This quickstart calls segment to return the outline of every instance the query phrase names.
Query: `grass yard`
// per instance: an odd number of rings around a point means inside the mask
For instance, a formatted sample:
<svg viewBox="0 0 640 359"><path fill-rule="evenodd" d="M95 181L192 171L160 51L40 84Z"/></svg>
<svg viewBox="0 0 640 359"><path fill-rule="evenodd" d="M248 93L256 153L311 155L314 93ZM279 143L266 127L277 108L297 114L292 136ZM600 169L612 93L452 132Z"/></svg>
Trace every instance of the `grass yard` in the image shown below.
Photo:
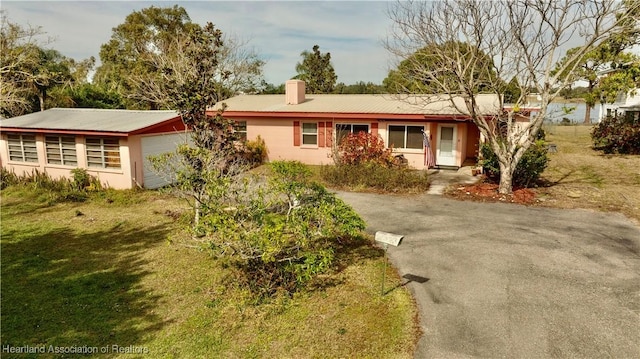
<svg viewBox="0 0 640 359"><path fill-rule="evenodd" d="M85 203L52 203L46 192L15 186L2 191L1 216L1 301L1 346L45 348L45 354L11 354L3 351L2 357L34 358L61 357L48 350L67 350L71 347L97 347L97 357L135 357L125 351L142 351L150 358L258 358L262 357L317 358L371 357L411 358L418 335L416 304L392 268L387 273L387 288L397 287L384 297L379 296L383 253L366 241L343 249L338 257L339 267L325 278L325 285L313 291L255 306L245 291L227 283L230 270L221 266L204 251L187 246L187 236L180 228L178 215L187 208L175 198L155 192L132 192L112 191L102 195L94 195Z"/></svg>
<svg viewBox="0 0 640 359"><path fill-rule="evenodd" d="M557 144L558 153L551 153L549 165L543 174L543 179L549 182L549 186L536 189L537 197L543 201L543 205L564 208L584 208L620 212L635 220L640 222L640 156L626 155L606 155L591 149L592 144L590 134L592 126L560 126L554 125L545 127L547 142Z"/></svg>

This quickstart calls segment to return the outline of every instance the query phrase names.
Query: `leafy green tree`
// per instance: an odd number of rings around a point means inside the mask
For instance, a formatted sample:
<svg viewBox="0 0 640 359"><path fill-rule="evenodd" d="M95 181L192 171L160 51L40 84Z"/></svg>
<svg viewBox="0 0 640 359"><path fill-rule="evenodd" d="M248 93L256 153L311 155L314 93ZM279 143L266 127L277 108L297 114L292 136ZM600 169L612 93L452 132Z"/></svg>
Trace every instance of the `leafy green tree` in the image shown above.
<svg viewBox="0 0 640 359"><path fill-rule="evenodd" d="M29 70L38 64L40 47L42 43L40 39L45 34L41 27L23 27L9 20L6 12L2 11L0 15L0 49L0 78L1 82L0 91L0 104L2 116L7 117L18 116L32 111L31 99L34 91L30 85L31 72Z"/></svg>
<svg viewBox="0 0 640 359"><path fill-rule="evenodd" d="M70 81L71 77L68 59L63 56L56 50L43 48L51 42L42 38L45 34L41 27L30 27L26 28L9 21L6 13L2 12L1 40L2 54L0 62L0 73L2 77L2 111L4 116L15 116L30 112L37 109L44 110L48 91L54 87Z"/></svg>
<svg viewBox="0 0 640 359"><path fill-rule="evenodd" d="M387 92L385 87L371 82L358 81L355 84L347 85L341 82L336 85L333 93L340 94L381 94Z"/></svg>
<svg viewBox="0 0 640 359"><path fill-rule="evenodd" d="M298 74L293 78L305 81L307 92L314 94L331 93L334 89L337 80L337 76L331 62L331 56L329 52L322 54L319 49L319 45L314 45L311 53L306 50L301 53L302 61L296 64L296 71Z"/></svg>
<svg viewBox="0 0 640 359"><path fill-rule="evenodd" d="M38 65L40 66L32 71L36 75L34 81L34 87L37 91L39 104L41 109L57 107L79 107L77 103L78 99L73 97L77 93L82 93L82 89L86 89L90 85L88 81L88 76L95 64L95 58L91 57L85 60L79 61L63 56L58 52L54 50L48 50L44 56L44 60Z"/></svg>
<svg viewBox="0 0 640 359"><path fill-rule="evenodd" d="M203 27L192 22L185 9L176 5L172 7L162 8L153 6L131 13L122 24L114 28L111 40L102 45L100 53L102 64L96 71L93 81L109 90L115 90L122 96L128 108L155 109L172 107L170 101L160 82L168 78L162 71L169 67L176 69L181 66L187 68L190 64L180 64L180 61L188 61L183 54L184 39L194 31L201 31ZM230 37L226 39L221 38L217 54L215 72L209 73L213 77L210 84L215 91L216 101L235 95L238 91L255 92L261 82L264 63L255 53L244 48L244 43Z"/></svg>
<svg viewBox="0 0 640 359"><path fill-rule="evenodd" d="M285 94L285 84L283 83L277 86L273 84L269 83L263 82L262 87L261 94Z"/></svg>
<svg viewBox="0 0 640 359"><path fill-rule="evenodd" d="M309 170L300 163L272 163L274 175L268 183L253 180L245 171L250 167L243 154L243 145L234 131L234 122L222 116L224 108L213 117L206 113L217 101L214 84L223 44L221 31L209 23L205 27L192 29L180 45L181 61L162 68L159 84L190 130L188 134L190 140L178 146L177 152L152 157L151 162L158 172L169 176L179 194L188 199L194 208L194 239L203 242L217 256L239 270L239 282L249 287L260 300L283 290L291 293L300 288L312 278L330 268L338 241L355 235L364 228L364 223L350 208L323 188L308 181Z"/></svg>
<svg viewBox="0 0 640 359"><path fill-rule="evenodd" d="M40 112L46 109L45 103L47 99L48 92L58 86L71 84L73 79L69 65L70 61L56 50L51 49L47 50L43 49L39 49L38 62L33 67L28 70L31 75L29 81L31 85L34 89L39 102Z"/></svg>
<svg viewBox="0 0 640 359"><path fill-rule="evenodd" d="M124 108L124 103L121 97L117 92L108 90L101 86L89 82L88 76L95 64L95 58L91 57L81 61L68 58L64 58L60 65L64 68L68 70L68 75L62 83L56 86L52 86L46 94L45 103L46 108L60 107L75 108L90 108L113 109L120 109Z"/></svg>
<svg viewBox="0 0 640 359"><path fill-rule="evenodd" d="M396 69L390 70L388 76L383 80L383 84L389 93L419 93L426 94L439 93L443 91L457 91L459 87L459 78L471 79L475 91L480 92L488 92L490 84L501 83L495 72L492 59L481 50L476 49L468 43L457 41L450 41L440 44L431 44L411 54L400 62ZM459 57L475 65L457 69L459 73L451 71L450 59Z"/></svg>
<svg viewBox="0 0 640 359"><path fill-rule="evenodd" d="M521 93L520 86L517 77L514 76L509 83L506 84L504 91L504 103L516 103L520 99Z"/></svg>
<svg viewBox="0 0 640 359"><path fill-rule="evenodd" d="M618 31L612 33L596 47L585 53L581 60L576 60L574 54L580 51L579 47L568 50L565 57L559 61L557 67L564 67L575 79L587 82L586 92L581 96L585 99L586 107L584 123L591 124L591 110L596 103L614 102L619 93L626 93L637 86L639 56L624 51L640 43L640 29L637 24L640 19L640 7L637 0L624 0L620 4L616 17ZM603 77L598 73L607 67L611 67L613 71Z"/></svg>
<svg viewBox="0 0 640 359"><path fill-rule="evenodd" d="M56 92L51 96L56 100L50 107L63 107L86 108L111 109L124 109L125 105L121 97L117 92L108 90L98 85L90 83L85 83L77 85L63 88L64 89L54 89Z"/></svg>
<svg viewBox="0 0 640 359"><path fill-rule="evenodd" d="M559 95L566 99L579 98L584 98L588 92L588 91L587 87L582 86L578 86L574 87L572 83L569 86L565 88L560 91Z"/></svg>
<svg viewBox="0 0 640 359"><path fill-rule="evenodd" d="M42 39L45 34L40 27L24 27L9 21L6 13L2 12L0 43L2 50L0 58L0 74L2 83L0 87L2 115L8 117L20 115L54 106L69 107L74 106L65 92L76 86L87 83L87 77L93 66L95 60L91 58L80 61L65 57L58 51L47 47L51 42L47 39Z"/></svg>
<svg viewBox="0 0 640 359"><path fill-rule="evenodd" d="M597 47L587 52L578 62L575 53L582 50L579 46L568 50L564 58L560 60L557 66L563 68L568 72L564 75L572 77L576 81L585 81L587 84L586 91L583 95L586 107L584 123L591 124L591 110L600 100L602 91L608 92L612 89L599 88L603 83L599 73L604 67L621 63L626 63L634 61L635 56L629 53L623 52L620 44L612 40L604 42ZM615 90L625 92L634 87L636 85L625 80L625 82L617 82ZM610 87L614 82L606 81ZM572 60L576 61L574 64L567 63Z"/></svg>
<svg viewBox="0 0 640 359"><path fill-rule="evenodd" d="M223 202L236 176L249 167L241 159L241 145L234 130L234 121L223 117L221 111L211 117L206 111L217 103L218 99L215 88L223 43L221 31L209 22L205 27L192 27L189 32L176 43L180 56L180 61L164 63L165 67L159 69L160 77L155 77L147 85L161 93L164 99L163 103L177 110L185 124L190 130L188 134L190 140L179 146L176 152L163 155L152 160L157 171L167 176L181 195L190 200L194 208L194 229L199 230L201 212Z"/></svg>
<svg viewBox="0 0 640 359"><path fill-rule="evenodd" d="M159 70L145 61L145 57L154 54L165 54L171 51L171 44L176 37L184 36L194 26L184 8L175 5L169 8L160 8L154 6L130 13L123 23L114 28L111 39L101 46L100 55L102 65L98 67L94 76L94 82L110 90L118 91L125 100L128 108L139 108L156 109L161 108L162 104L151 101L138 100L136 89L136 77L145 77Z"/></svg>
<svg viewBox="0 0 640 359"><path fill-rule="evenodd" d="M627 94L630 90L635 95L637 95L637 89L640 84L640 59L636 56L631 55L634 59L632 61L621 64L612 64L612 71L603 76L598 79L598 85L595 91L594 97L598 97L601 103L612 103L616 101L621 93Z"/></svg>

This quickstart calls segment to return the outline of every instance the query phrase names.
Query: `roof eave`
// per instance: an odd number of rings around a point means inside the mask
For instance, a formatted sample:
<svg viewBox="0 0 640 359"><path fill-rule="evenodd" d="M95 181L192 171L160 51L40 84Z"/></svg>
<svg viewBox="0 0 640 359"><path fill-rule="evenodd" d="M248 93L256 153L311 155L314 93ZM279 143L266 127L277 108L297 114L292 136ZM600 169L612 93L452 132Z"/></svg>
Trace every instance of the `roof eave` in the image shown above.
<svg viewBox="0 0 640 359"><path fill-rule="evenodd" d="M16 132L39 133L62 134L84 135L95 136L125 137L130 136L130 132L102 131L79 130L59 129L30 128L20 127L0 127L2 132Z"/></svg>
<svg viewBox="0 0 640 359"><path fill-rule="evenodd" d="M248 118L319 118L342 119L365 119L406 120L451 120L466 121L471 119L468 115L454 114L434 114L402 113L341 113L319 112L277 112L255 111L225 111L222 116L233 118L233 117Z"/></svg>
<svg viewBox="0 0 640 359"><path fill-rule="evenodd" d="M133 135L142 134L148 132L166 125L179 120L181 124L183 123L180 115L177 115L171 118L145 127L133 130L128 132L129 135Z"/></svg>

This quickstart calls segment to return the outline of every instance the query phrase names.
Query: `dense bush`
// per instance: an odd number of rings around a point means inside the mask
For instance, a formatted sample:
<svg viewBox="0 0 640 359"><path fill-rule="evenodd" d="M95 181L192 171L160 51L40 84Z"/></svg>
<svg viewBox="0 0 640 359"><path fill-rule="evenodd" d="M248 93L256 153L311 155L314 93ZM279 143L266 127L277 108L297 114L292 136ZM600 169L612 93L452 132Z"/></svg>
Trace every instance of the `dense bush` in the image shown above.
<svg viewBox="0 0 640 359"><path fill-rule="evenodd" d="M92 176L88 173L86 169L80 168L76 168L71 170L72 178L72 187L78 190L82 191L91 185L92 181Z"/></svg>
<svg viewBox="0 0 640 359"><path fill-rule="evenodd" d="M61 191L73 189L72 182L66 178L53 179L48 173L35 170L27 174L19 176L14 173L2 168L2 174L3 188L10 185L27 186L33 188L55 191Z"/></svg>
<svg viewBox="0 0 640 359"><path fill-rule="evenodd" d="M391 149L385 147L384 142L380 136L362 132L348 134L338 146L334 155L335 166L322 166L320 175L322 179L332 186L357 190L368 189L389 192L423 191L429 187L426 172L411 170L401 161L394 161Z"/></svg>
<svg viewBox="0 0 640 359"><path fill-rule="evenodd" d="M268 150L265 141L259 134L255 140L250 140L245 142L243 155L245 160L249 163L251 167L256 167L264 163L266 159L268 154Z"/></svg>
<svg viewBox="0 0 640 359"><path fill-rule="evenodd" d="M4 189L12 185L15 185L19 183L19 177L14 173L16 172L9 171L3 167L1 167L0 170L0 189Z"/></svg>
<svg viewBox="0 0 640 359"><path fill-rule="evenodd" d="M340 188L346 188L358 190L365 189L370 189L385 192L415 192L427 190L429 186L428 179L426 171L420 171L414 170L404 167L386 167L371 163L365 163L356 165L338 165L332 166L328 165L322 166L320 174L322 179L332 186Z"/></svg>
<svg viewBox="0 0 640 359"><path fill-rule="evenodd" d="M546 143L542 140L538 140L528 148L518 163L513 176L513 185L520 187L528 187L536 182L547 166L548 162L548 153ZM479 162L485 173L489 179L495 182L499 182L500 176L500 169L498 159L491 147L488 143L483 143L480 150L483 159Z"/></svg>
<svg viewBox="0 0 640 359"><path fill-rule="evenodd" d="M115 190L105 189L97 178L91 175L84 169L78 168L71 170L72 180L64 177L56 178L52 178L48 173L35 170L30 173L21 176L2 168L1 177L1 188L4 189L11 186L20 187L38 192L50 204L61 202L82 202L88 199L90 192L110 197ZM114 202L108 198L109 202Z"/></svg>
<svg viewBox="0 0 640 359"><path fill-rule="evenodd" d="M604 119L594 127L591 133L594 149L601 151L608 154L612 153L629 154L640 154L640 122L624 116L618 116L616 117L608 117Z"/></svg>
<svg viewBox="0 0 640 359"><path fill-rule="evenodd" d="M338 165L358 165L366 163L374 163L383 166L388 167L392 166L393 162L392 150L385 147L383 139L378 135L362 132L355 133L349 133L340 143L337 148L337 154L334 154L334 162Z"/></svg>
<svg viewBox="0 0 640 359"><path fill-rule="evenodd" d="M28 174L19 176L2 168L2 189L12 186L19 186L38 191L49 204L53 204L59 202L80 202L85 201L88 197L85 188L79 188L77 184L73 181L63 177L59 178L52 178L48 173L35 170ZM88 183L92 183L92 178L87 173L87 179Z"/></svg>
<svg viewBox="0 0 640 359"><path fill-rule="evenodd" d="M361 218L345 203L316 183L310 181L310 170L300 162L276 161L271 163L271 175L267 185L257 186L246 181L243 190L230 190L225 192L236 195L231 201L204 209L201 223L210 247L217 257L238 270L237 282L245 285L260 299L268 298L279 292L292 293L302 288L317 275L331 268L336 248L341 241L347 241L357 237L365 225Z"/></svg>

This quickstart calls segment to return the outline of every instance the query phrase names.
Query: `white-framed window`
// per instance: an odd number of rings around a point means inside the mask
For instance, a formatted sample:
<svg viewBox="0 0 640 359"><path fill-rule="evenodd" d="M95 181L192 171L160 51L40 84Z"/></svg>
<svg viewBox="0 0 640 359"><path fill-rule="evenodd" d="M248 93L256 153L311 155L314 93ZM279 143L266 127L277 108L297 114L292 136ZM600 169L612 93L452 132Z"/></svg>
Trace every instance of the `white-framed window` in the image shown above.
<svg viewBox="0 0 640 359"><path fill-rule="evenodd" d="M362 132L369 133L369 124L335 124L336 144L340 144L342 141L348 134L353 133L358 134L356 133Z"/></svg>
<svg viewBox="0 0 640 359"><path fill-rule="evenodd" d="M86 137L86 150L88 167L111 168L121 168L119 140L118 138L98 138Z"/></svg>
<svg viewBox="0 0 640 359"><path fill-rule="evenodd" d="M8 134L7 137L9 156L9 160L21 162L33 162L37 163L38 159L35 135L27 134Z"/></svg>
<svg viewBox="0 0 640 359"><path fill-rule="evenodd" d="M302 145L318 145L318 124L314 122L315 123L302 123Z"/></svg>
<svg viewBox="0 0 640 359"><path fill-rule="evenodd" d="M407 125L388 125L388 146L397 149L423 149L423 137L422 133L424 129L424 126Z"/></svg>
<svg viewBox="0 0 640 359"><path fill-rule="evenodd" d="M247 122L245 121L237 121L235 125L235 129L234 129L237 135L238 140L242 141L246 141L247 139Z"/></svg>
<svg viewBox="0 0 640 359"><path fill-rule="evenodd" d="M46 135L45 140L46 156L48 164L56 164L68 166L76 166L77 162L76 145L74 136L58 136Z"/></svg>

